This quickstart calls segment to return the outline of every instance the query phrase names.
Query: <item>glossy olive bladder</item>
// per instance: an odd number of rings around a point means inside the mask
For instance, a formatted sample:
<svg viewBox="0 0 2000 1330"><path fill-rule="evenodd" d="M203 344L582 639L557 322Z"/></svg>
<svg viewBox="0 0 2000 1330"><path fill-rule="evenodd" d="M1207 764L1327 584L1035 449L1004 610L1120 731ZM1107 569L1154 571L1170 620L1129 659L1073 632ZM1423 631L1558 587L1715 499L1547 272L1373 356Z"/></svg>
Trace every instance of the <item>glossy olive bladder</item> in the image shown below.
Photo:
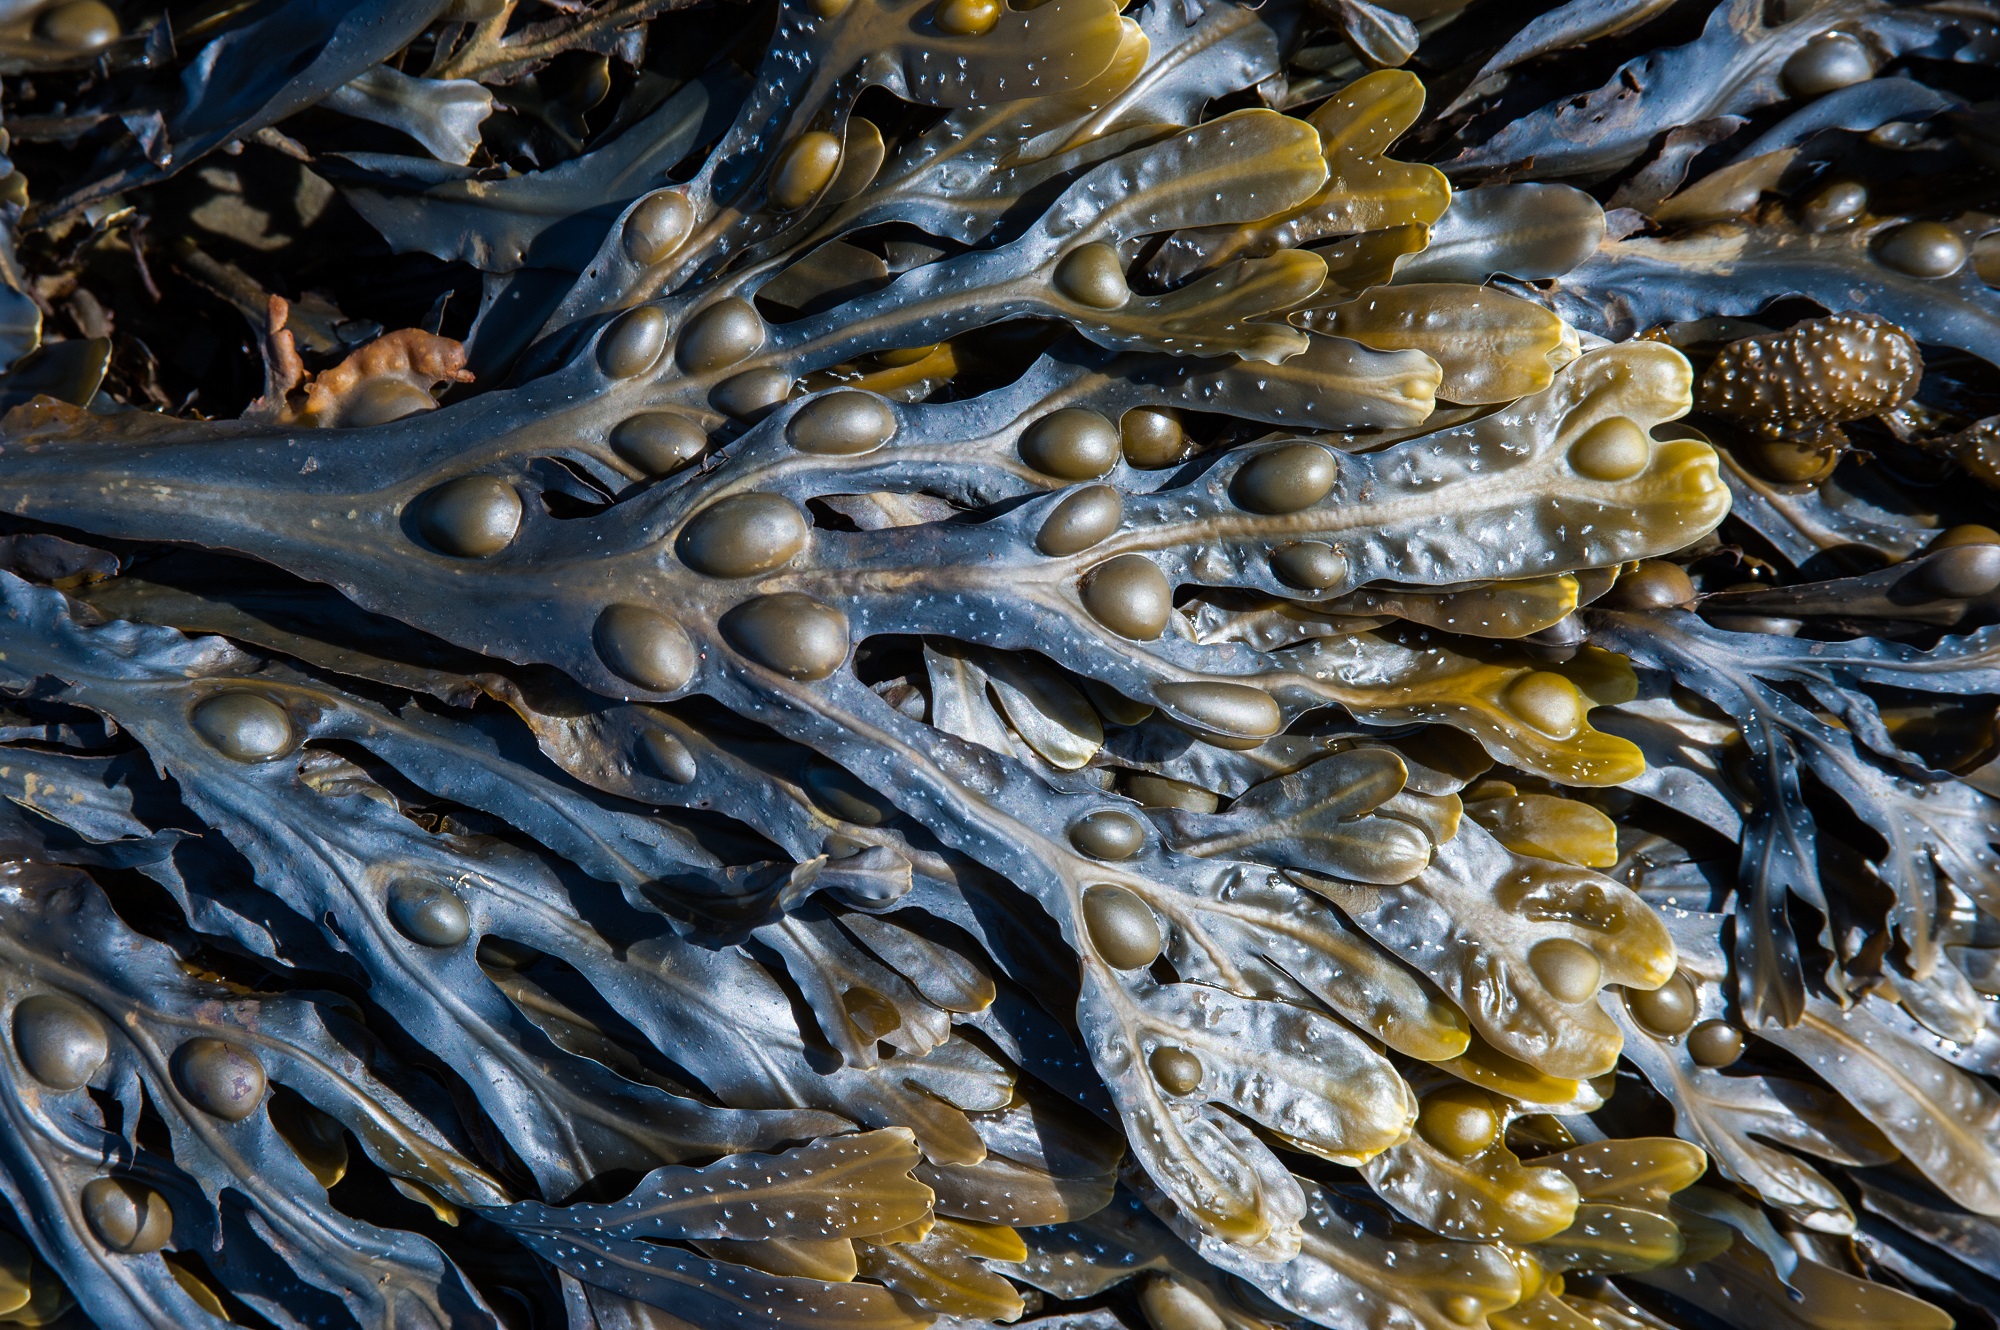
<svg viewBox="0 0 2000 1330"><path fill-rule="evenodd" d="M685 785L693 782L700 773L696 758L686 743L675 735L663 729L650 729L643 732L639 739L639 750L649 768L656 774L677 784Z"/></svg>
<svg viewBox="0 0 2000 1330"><path fill-rule="evenodd" d="M1683 607L1693 602L1696 590L1690 577L1680 566L1664 560L1646 560L1631 571L1621 574L1612 588L1597 603L1608 609L1647 611Z"/></svg>
<svg viewBox="0 0 2000 1330"><path fill-rule="evenodd" d="M520 493L510 484L496 476L478 475L457 478L431 489L417 501L418 530L426 542L443 553L466 558L488 557L504 549L515 540L524 514Z"/></svg>
<svg viewBox="0 0 2000 1330"><path fill-rule="evenodd" d="M932 12L932 21L941 32L957 36L978 36L992 30L997 24L1003 8L1002 0L939 0Z"/></svg>
<svg viewBox="0 0 2000 1330"><path fill-rule="evenodd" d="M294 746L295 734L291 718L282 706L265 695L245 690L233 690L215 694L197 703L189 717L193 728L207 743L231 759L245 763L268 761L287 752Z"/></svg>
<svg viewBox="0 0 2000 1330"><path fill-rule="evenodd" d="M632 378L649 370L658 362L667 345L668 334L666 316L657 306L647 305L628 311L610 326L599 345L599 360L606 374L615 379Z"/></svg>
<svg viewBox="0 0 2000 1330"><path fill-rule="evenodd" d="M1207 736L1252 745L1277 734L1283 727L1282 710L1269 693L1255 686L1222 682L1182 682L1157 685L1155 694L1177 721L1190 726Z"/></svg>
<svg viewBox="0 0 2000 1330"><path fill-rule="evenodd" d="M1100 885L1087 888L1083 897L1083 917L1090 944L1106 963L1121 970L1137 969L1151 964L1162 953L1164 939L1158 920L1151 908L1132 891L1122 886Z"/></svg>
<svg viewBox="0 0 2000 1330"><path fill-rule="evenodd" d="M1883 264L1912 276L1927 278L1941 278L1957 272L1966 261L1969 251L1963 239L1952 229L1936 221L1915 221L1891 228L1880 235L1875 242L1875 254Z"/></svg>
<svg viewBox="0 0 2000 1330"><path fill-rule="evenodd" d="M1143 469L1160 469L1178 464L1188 456L1190 446L1180 413L1172 407L1148 406L1129 409L1119 419L1121 449L1126 460L1132 466Z"/></svg>
<svg viewBox="0 0 2000 1330"><path fill-rule="evenodd" d="M101 0L62 0L44 9L35 17L34 34L43 40L79 53L94 52L108 46L120 36L121 29L116 13Z"/></svg>
<svg viewBox="0 0 2000 1330"><path fill-rule="evenodd" d="M1070 825L1069 834L1072 845L1084 853L1103 860L1123 860L1131 857L1143 849L1146 841L1146 826L1137 815L1122 809L1105 809L1088 814Z"/></svg>
<svg viewBox="0 0 2000 1330"><path fill-rule="evenodd" d="M1172 611L1172 588L1158 565L1142 555L1133 554L1115 557L1089 571L1081 584L1081 601L1093 617L1116 634L1133 640L1146 641L1157 639L1164 631Z"/></svg>
<svg viewBox="0 0 2000 1330"><path fill-rule="evenodd" d="M715 577L736 578L766 572L788 563L804 549L810 534L810 524L796 504L782 496L764 493L745 493L724 498L697 513L684 527L675 545L679 556L692 569Z"/></svg>
<svg viewBox="0 0 2000 1330"><path fill-rule="evenodd" d="M71 998L39 993L22 1000L15 1008L11 1024L15 1052L30 1074L44 1085L59 1091L74 1090L86 1084L110 1055L106 1026L96 1014Z"/></svg>
<svg viewBox="0 0 2000 1330"><path fill-rule="evenodd" d="M1626 1005L1637 1022L1651 1033L1662 1038L1676 1037L1684 1033L1693 1025L1699 1005L1693 985L1685 976L1677 973L1659 988L1651 990L1628 989L1625 994Z"/></svg>
<svg viewBox="0 0 2000 1330"><path fill-rule="evenodd" d="M1644 429L1631 419L1620 416L1601 421L1587 429L1571 446L1568 455L1569 466L1580 476L1597 481L1614 482L1629 479L1643 471L1650 461L1652 444Z"/></svg>
<svg viewBox="0 0 2000 1330"><path fill-rule="evenodd" d="M661 264L673 256L691 233L694 223L693 211L685 193L677 189L659 191L642 200L627 217L621 237L621 244L627 256L640 265L649 267Z"/></svg>
<svg viewBox="0 0 2000 1330"><path fill-rule="evenodd" d="M1114 247L1099 243L1091 243L1079 247L1063 257L1056 269L1053 282L1061 293L1079 304L1096 309L1113 309L1125 303L1132 296L1125 277L1123 263Z"/></svg>
<svg viewBox="0 0 2000 1330"><path fill-rule="evenodd" d="M749 302L739 297L728 297L706 307L694 315L682 332L676 351L677 360L683 369L692 374L710 373L739 363L757 351L763 344L766 334L763 319Z"/></svg>
<svg viewBox="0 0 2000 1330"><path fill-rule="evenodd" d="M1468 1158L1483 1152L1497 1140L1502 1123L1494 1096L1471 1085L1450 1085L1426 1094L1419 1103L1417 1128L1427 1142L1447 1154L1459 1158Z"/></svg>
<svg viewBox="0 0 2000 1330"><path fill-rule="evenodd" d="M1170 1094L1188 1095L1200 1088L1203 1080L1203 1069L1200 1058L1186 1050L1172 1045L1162 1045L1153 1052L1148 1060L1148 1066L1157 1082Z"/></svg>
<svg viewBox="0 0 2000 1330"><path fill-rule="evenodd" d="M593 629L593 642L606 667L622 678L655 692L674 692L685 686L693 677L699 662L692 642L681 625L648 606L617 604L602 610Z"/></svg>
<svg viewBox="0 0 2000 1330"><path fill-rule="evenodd" d="M834 134L821 130L813 130L800 135L785 146L779 153L772 168L768 189L769 198L774 207L788 211L805 206L822 192L838 172L842 155L842 143Z"/></svg>
<svg viewBox="0 0 2000 1330"><path fill-rule="evenodd" d="M1590 1000L1596 993L1602 978L1602 964L1596 953L1581 943L1565 937L1553 937L1536 943L1529 954L1529 966L1546 990L1560 1001L1577 1004Z"/></svg>
<svg viewBox="0 0 2000 1330"><path fill-rule="evenodd" d="M1576 685L1562 675L1546 671L1536 671L1520 677L1507 688L1504 697L1508 710L1534 728L1556 739L1569 739L1582 728L1586 712L1585 700Z"/></svg>
<svg viewBox="0 0 2000 1330"><path fill-rule="evenodd" d="M1064 408L1035 421L1023 433L1018 446L1023 461L1041 473L1058 479L1075 481L1095 479L1107 474L1120 458L1120 432L1102 414L1082 408Z"/></svg>
<svg viewBox="0 0 2000 1330"><path fill-rule="evenodd" d="M1122 498L1118 490L1107 484L1082 487L1062 499L1044 520L1036 535L1036 546L1043 554L1059 557L1075 554L1095 546L1117 530L1122 520Z"/></svg>
<svg viewBox="0 0 2000 1330"><path fill-rule="evenodd" d="M1815 191L1800 208L1800 220L1811 230L1828 230L1849 224L1866 213L1869 203L1869 193L1862 183L1849 180L1836 180Z"/></svg>
<svg viewBox="0 0 2000 1330"><path fill-rule="evenodd" d="M248 1049L222 1039L203 1036L189 1039L177 1050L172 1061L175 1084L185 1098L196 1107L222 1120L234 1122L246 1118L261 1105L267 1085L267 1075L259 1058Z"/></svg>
<svg viewBox="0 0 2000 1330"><path fill-rule="evenodd" d="M753 421L760 419L788 398L793 382L791 375L782 369L768 367L748 370L724 380L710 394L710 403L717 409L740 420Z"/></svg>
<svg viewBox="0 0 2000 1330"><path fill-rule="evenodd" d="M81 1210L91 1231L105 1248L121 1254L136 1255L160 1250L171 1240L174 1220L170 1203L157 1191L131 1178L99 1177L86 1184L80 1196Z"/></svg>
<svg viewBox="0 0 2000 1330"><path fill-rule="evenodd" d="M844 663L849 647L847 618L833 607L799 593L782 593L754 599L726 613L721 624L726 639L745 657L793 680L812 681L828 677Z"/></svg>
<svg viewBox="0 0 2000 1330"><path fill-rule="evenodd" d="M888 404L871 393L842 388L812 399L792 415L786 426L786 437L792 447L803 453L832 456L856 455L875 451L894 436L897 419Z"/></svg>
<svg viewBox="0 0 2000 1330"><path fill-rule="evenodd" d="M1969 542L1941 547L1934 543L1932 552L1925 558L1921 573L1922 587L1934 595L1955 599L1968 599L1986 596L2000 589L2000 544L1974 543Z"/></svg>
<svg viewBox="0 0 2000 1330"><path fill-rule="evenodd" d="M1694 1026L1687 1036L1687 1048L1690 1058L1701 1066L1712 1068L1728 1067L1740 1059L1746 1048L1745 1036L1741 1030L1724 1020L1709 1020Z"/></svg>
<svg viewBox="0 0 2000 1330"><path fill-rule="evenodd" d="M1297 512L1321 502L1331 490L1337 478L1337 464L1332 452L1319 444L1293 443L1266 449L1256 454L1237 472L1231 487L1236 503L1254 513L1276 515Z"/></svg>
<svg viewBox="0 0 2000 1330"><path fill-rule="evenodd" d="M707 447L707 435L693 420L677 412L656 411L630 417L615 426L609 437L610 446L618 457L646 476L661 476L672 473L701 455Z"/></svg>
<svg viewBox="0 0 2000 1330"><path fill-rule="evenodd" d="M1811 38L1786 60L1780 71L1780 82L1794 96L1813 97L1866 81L1875 75L1874 56L1859 38L1845 33L1831 32Z"/></svg>
<svg viewBox="0 0 2000 1330"><path fill-rule="evenodd" d="M456 890L447 884L418 880L402 880L391 886L387 899L389 916L399 931L412 940L428 947L441 948L458 946L466 941L471 931L470 917L464 902Z"/></svg>
<svg viewBox="0 0 2000 1330"><path fill-rule="evenodd" d="M1304 541L1287 544L1272 552L1270 563L1274 577L1284 585L1301 590L1320 591L1339 585L1346 579L1348 566L1345 556L1331 545L1317 541Z"/></svg>

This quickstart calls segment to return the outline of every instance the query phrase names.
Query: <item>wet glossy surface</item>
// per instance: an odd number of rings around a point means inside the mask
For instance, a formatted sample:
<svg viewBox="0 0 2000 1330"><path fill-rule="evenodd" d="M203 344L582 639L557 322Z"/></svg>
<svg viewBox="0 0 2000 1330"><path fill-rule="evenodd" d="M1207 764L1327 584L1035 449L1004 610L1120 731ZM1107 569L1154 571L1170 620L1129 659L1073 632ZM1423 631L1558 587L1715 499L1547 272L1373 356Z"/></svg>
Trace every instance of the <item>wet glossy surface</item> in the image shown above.
<svg viewBox="0 0 2000 1330"><path fill-rule="evenodd" d="M684 243L694 224L693 210L682 191L662 190L642 200L627 218L622 238L623 249L634 262L649 266L665 262Z"/></svg>
<svg viewBox="0 0 2000 1330"><path fill-rule="evenodd" d="M294 741L294 728L284 708L261 694L231 690L204 699L193 708L189 720L196 732L219 752L238 762L258 762L270 760L289 750Z"/></svg>
<svg viewBox="0 0 2000 1330"><path fill-rule="evenodd" d="M849 648L848 623L836 608L796 593L783 593L757 598L731 611L722 624L726 638L748 658L787 677L807 681L826 678L843 663Z"/></svg>
<svg viewBox="0 0 2000 1330"><path fill-rule="evenodd" d="M1137 895L1126 888L1106 885L1088 888L1083 897L1083 919L1090 945L1106 963L1117 969L1137 969L1148 965L1159 956L1163 945L1163 936L1154 914Z"/></svg>
<svg viewBox="0 0 2000 1330"><path fill-rule="evenodd" d="M1172 588L1158 566L1143 555L1120 555L1090 570L1081 584L1080 597L1085 608L1098 622L1120 636L1141 641L1157 639L1165 629L1172 610Z"/></svg>
<svg viewBox="0 0 2000 1330"><path fill-rule="evenodd" d="M418 526L426 541L444 554L470 558L487 557L505 549L516 538L524 512L519 491L498 477L469 476L453 480L428 492L418 503Z"/></svg>
<svg viewBox="0 0 2000 1330"><path fill-rule="evenodd" d="M174 1081L188 1101L209 1115L231 1122L243 1120L260 1107L268 1082L263 1065L253 1052L218 1038L200 1037L185 1042L174 1054Z"/></svg>
<svg viewBox="0 0 2000 1330"><path fill-rule="evenodd" d="M1145 825L1141 819L1122 810L1112 809L1088 814L1070 827L1069 840L1082 852L1098 859L1119 860L1130 858L1144 846L1146 838Z"/></svg>
<svg viewBox="0 0 2000 1330"><path fill-rule="evenodd" d="M831 392L803 406L788 422L785 435L794 448L806 453L824 455L848 455L869 452L891 439L896 423L887 405L871 395L851 390Z"/></svg>
<svg viewBox="0 0 2000 1330"><path fill-rule="evenodd" d="M810 533L806 518L793 503L779 496L764 494L743 494L724 499L697 514L683 530L675 546L682 560L696 571L718 577L736 578L767 571L790 561L804 549Z"/></svg>
<svg viewBox="0 0 2000 1330"><path fill-rule="evenodd" d="M1089 486L1076 490L1054 508L1037 532L1035 546L1044 554L1059 557L1079 553L1101 542L1116 531L1122 519L1122 496L1110 486Z"/></svg>
<svg viewBox="0 0 2000 1330"><path fill-rule="evenodd" d="M1036 470L1061 480L1089 480L1108 473L1118 460L1122 449L1119 432L1102 414L1078 408L1067 408L1037 420L1024 431L1019 444L1021 459Z"/></svg>
<svg viewBox="0 0 2000 1330"><path fill-rule="evenodd" d="M122 1254L137 1255L159 1250L170 1240L174 1221L170 1205L159 1193L135 1181L121 1178L98 1178L85 1185L80 1198L82 1212L93 1233L106 1248Z"/></svg>
<svg viewBox="0 0 2000 1330"><path fill-rule="evenodd" d="M406 880L393 886L388 897L390 915L399 930L414 941L429 947L450 947L462 944L470 935L470 919L463 900L454 890L442 884Z"/></svg>
<svg viewBox="0 0 2000 1330"><path fill-rule="evenodd" d="M653 691L670 692L680 689L692 678L698 663L693 643L683 628L668 617L642 605L613 605L601 613L593 629L593 641L606 666L619 677Z"/></svg>
<svg viewBox="0 0 2000 1330"><path fill-rule="evenodd" d="M11 1020L14 1050L32 1077L57 1091L73 1090L87 1083L109 1055L108 1036L100 1018L75 1002L48 995L31 995L16 1005Z"/></svg>
<svg viewBox="0 0 2000 1330"><path fill-rule="evenodd" d="M172 25L74 0L0 19L0 1009L9 1014L0 1317L95 1324L766 1325L775 1330L1043 1325L1052 1330L1442 1330L1943 1328L1979 1319L1978 1226L2000 1212L1994 1004L2000 481L1998 131L1976 88L2000 23L1989 5L1299 6L1092 0L777 0L767 8L262 3Z"/></svg>
<svg viewBox="0 0 2000 1330"><path fill-rule="evenodd" d="M1237 475L1233 487L1236 500L1251 512L1277 514L1294 512L1317 503L1330 491L1339 471L1332 452L1313 444L1290 444L1256 454Z"/></svg>
<svg viewBox="0 0 2000 1330"><path fill-rule="evenodd" d="M710 373L741 362L761 346L766 335L763 321L748 301L733 297L721 300L696 312L682 330L676 349L677 362L690 374Z"/></svg>
<svg viewBox="0 0 2000 1330"><path fill-rule="evenodd" d="M615 379L631 378L645 372L656 363L667 344L668 333L665 315L658 307L646 306L629 312L610 326L600 343L599 358L605 373Z"/></svg>
<svg viewBox="0 0 2000 1330"><path fill-rule="evenodd" d="M653 412L632 417L620 422L610 433L610 445L618 456L644 474L653 476L670 474L700 455L707 446L707 436L693 421L677 413Z"/></svg>

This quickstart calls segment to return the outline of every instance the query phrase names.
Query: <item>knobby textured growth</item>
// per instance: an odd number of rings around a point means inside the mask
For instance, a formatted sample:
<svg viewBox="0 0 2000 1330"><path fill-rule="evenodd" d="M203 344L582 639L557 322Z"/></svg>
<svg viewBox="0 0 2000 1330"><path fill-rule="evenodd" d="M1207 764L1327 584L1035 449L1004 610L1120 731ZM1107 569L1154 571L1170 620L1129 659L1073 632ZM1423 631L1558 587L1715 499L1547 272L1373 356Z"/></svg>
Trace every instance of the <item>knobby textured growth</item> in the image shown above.
<svg viewBox="0 0 2000 1330"><path fill-rule="evenodd" d="M1439 0L369 0L0 4L0 1325L450 1327L1168 1330L1941 1330L2000 1312L2000 103L1985 102L2000 35L1992 0L1572 0L1545 8Z"/></svg>

